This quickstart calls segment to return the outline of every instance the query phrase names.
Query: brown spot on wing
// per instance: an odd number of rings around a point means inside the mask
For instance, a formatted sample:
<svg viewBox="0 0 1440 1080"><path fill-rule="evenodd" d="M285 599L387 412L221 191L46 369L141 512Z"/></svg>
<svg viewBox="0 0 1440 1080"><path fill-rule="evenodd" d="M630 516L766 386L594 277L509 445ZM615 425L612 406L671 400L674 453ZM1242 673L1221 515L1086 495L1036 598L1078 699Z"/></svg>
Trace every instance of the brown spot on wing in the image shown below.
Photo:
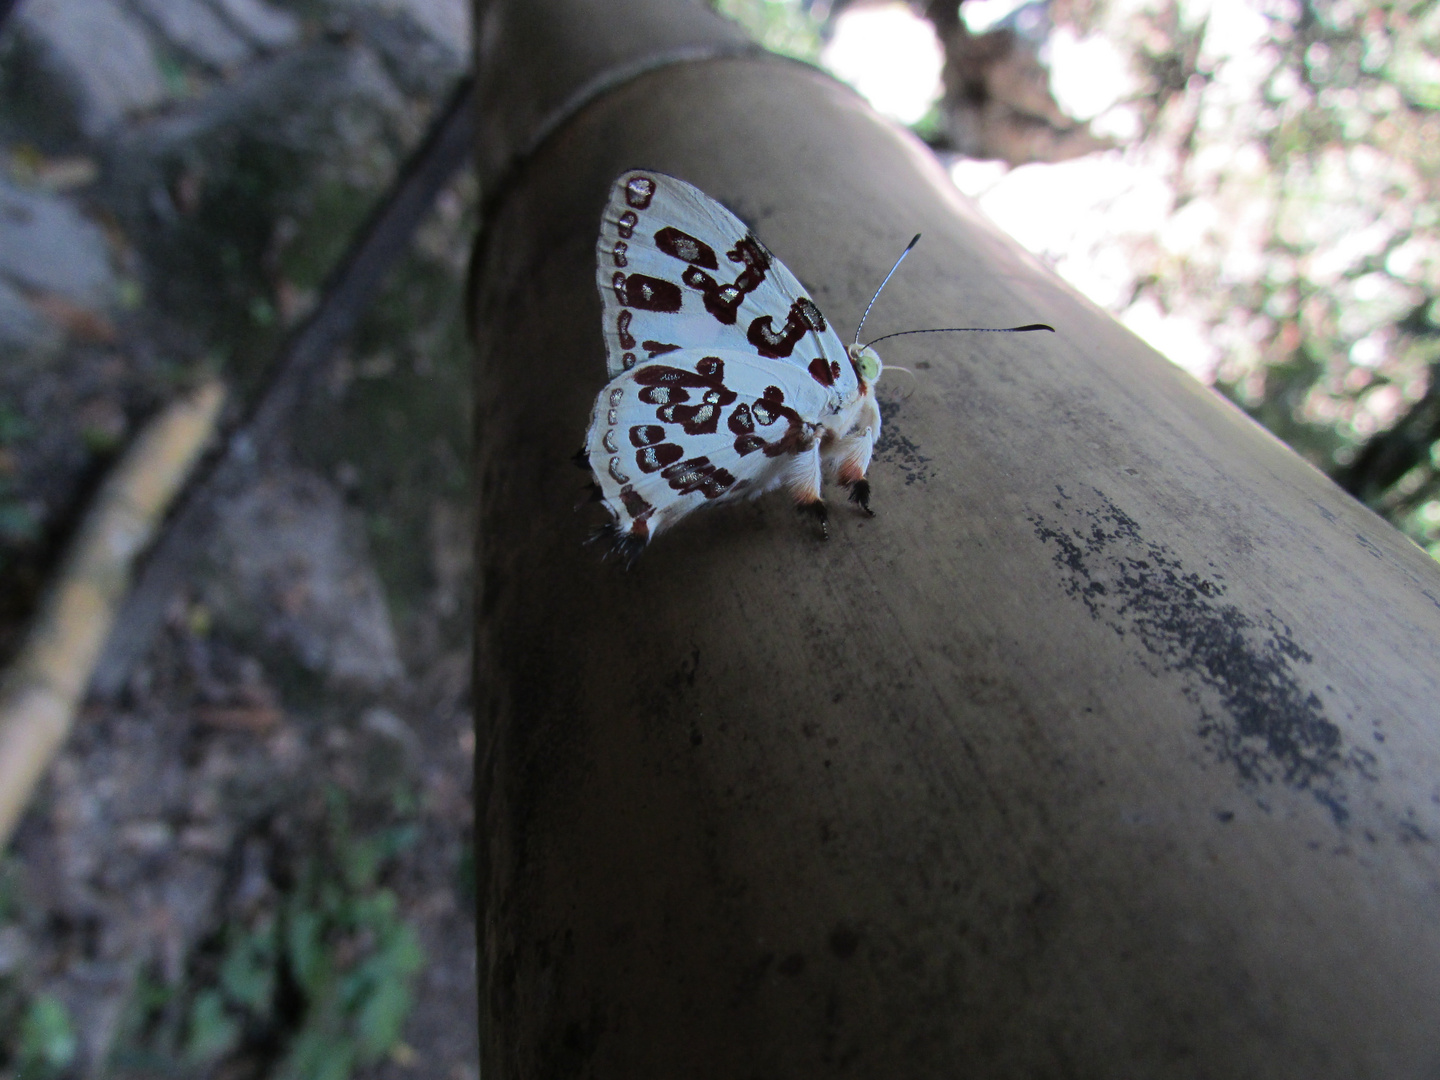
<svg viewBox="0 0 1440 1080"><path fill-rule="evenodd" d="M747 332L747 339L762 356L769 358L788 358L796 346L807 332L825 330L826 323L817 306L807 298L801 296L792 303L784 328L778 332L774 329L772 316L767 315L758 317L751 322Z"/></svg>
<svg viewBox="0 0 1440 1080"><path fill-rule="evenodd" d="M681 310L682 296L680 288L668 280L640 274L623 275L623 303L629 307L656 312L673 313Z"/></svg>
<svg viewBox="0 0 1440 1080"><path fill-rule="evenodd" d="M664 254L690 264L717 271L719 266L714 250L707 244L695 237L671 226L667 226L657 231L654 236L657 248Z"/></svg>
<svg viewBox="0 0 1440 1080"><path fill-rule="evenodd" d="M642 447L635 452L636 463L643 472L652 473L676 462L683 456L683 450L679 445L672 443L661 443L656 445Z"/></svg>
<svg viewBox="0 0 1440 1080"><path fill-rule="evenodd" d="M731 262L743 263L745 267L732 283L721 283L697 265L689 265L682 275L682 280L685 285L700 292L707 312L724 325L732 325L736 322L738 309L746 295L758 288L765 278L770 266L770 256L752 236L747 235L726 254Z"/></svg>
<svg viewBox="0 0 1440 1080"><path fill-rule="evenodd" d="M638 210L648 209L656 189L656 182L652 178L642 175L635 175L628 180L625 187L626 204Z"/></svg>
<svg viewBox="0 0 1440 1080"><path fill-rule="evenodd" d="M704 456L689 459L665 469L661 474L673 489L683 495L699 491L708 499L718 498L735 483L736 478L725 469L717 467Z"/></svg>

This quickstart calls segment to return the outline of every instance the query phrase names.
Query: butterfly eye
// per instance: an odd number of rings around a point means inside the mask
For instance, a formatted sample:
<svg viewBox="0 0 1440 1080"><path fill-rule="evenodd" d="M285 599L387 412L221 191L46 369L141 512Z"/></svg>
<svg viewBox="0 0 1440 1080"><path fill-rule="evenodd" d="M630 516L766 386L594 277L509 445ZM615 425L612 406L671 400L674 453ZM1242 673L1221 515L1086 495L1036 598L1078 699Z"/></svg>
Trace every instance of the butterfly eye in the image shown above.
<svg viewBox="0 0 1440 1080"><path fill-rule="evenodd" d="M877 353L867 345L852 354L857 369L862 379L868 383L873 383L878 379L883 366Z"/></svg>

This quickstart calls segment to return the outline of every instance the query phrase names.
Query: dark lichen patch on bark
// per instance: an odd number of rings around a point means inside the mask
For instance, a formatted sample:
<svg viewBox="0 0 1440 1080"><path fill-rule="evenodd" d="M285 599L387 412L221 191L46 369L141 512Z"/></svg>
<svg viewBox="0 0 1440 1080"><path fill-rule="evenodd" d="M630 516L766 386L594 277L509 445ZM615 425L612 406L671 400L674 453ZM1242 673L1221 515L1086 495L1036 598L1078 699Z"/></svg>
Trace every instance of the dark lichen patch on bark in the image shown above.
<svg viewBox="0 0 1440 1080"><path fill-rule="evenodd" d="M1065 592L1084 603L1092 618L1137 641L1159 669L1188 675L1186 695L1201 711L1197 732L1217 759L1232 766L1247 786L1277 783L1309 793L1342 825L1348 818L1343 775L1349 771L1369 779L1374 756L1364 749L1347 746L1338 726L1326 717L1321 698L1301 685L1295 667L1313 661L1274 612L1251 614L1224 600L1223 576L1189 571L1165 545L1143 538L1138 524L1099 490L1086 506L1057 486L1059 496L1052 505L1064 518L1056 522L1037 512L1028 515L1038 539L1055 547L1054 561L1065 576Z"/></svg>
<svg viewBox="0 0 1440 1080"><path fill-rule="evenodd" d="M893 423L900 410L899 401L877 400L882 422L880 437L874 448L874 457L899 468L904 476L906 486L918 483L925 484L934 473L929 464L931 459L922 454L916 444L898 431Z"/></svg>

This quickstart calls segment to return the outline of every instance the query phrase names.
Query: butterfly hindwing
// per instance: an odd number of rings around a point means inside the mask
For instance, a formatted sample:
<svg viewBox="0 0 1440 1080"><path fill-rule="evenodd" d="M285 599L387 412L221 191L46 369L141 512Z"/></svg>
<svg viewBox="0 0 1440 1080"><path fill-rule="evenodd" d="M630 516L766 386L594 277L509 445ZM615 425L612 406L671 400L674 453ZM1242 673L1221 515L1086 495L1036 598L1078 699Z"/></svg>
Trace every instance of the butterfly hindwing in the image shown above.
<svg viewBox="0 0 1440 1080"><path fill-rule="evenodd" d="M613 378L629 368L679 350L737 350L799 368L829 393L825 410L835 412L859 393L858 381L843 345L793 274L729 210L688 183L655 171L631 170L615 180L603 217L597 247L597 283L602 300L608 374Z"/></svg>
<svg viewBox="0 0 1440 1080"><path fill-rule="evenodd" d="M589 461L619 535L647 540L699 506L762 493L780 483L798 457L816 453L816 427L812 421L828 400L825 390L794 365L732 349L696 350L687 348L637 365L615 377L597 399L585 445Z"/></svg>

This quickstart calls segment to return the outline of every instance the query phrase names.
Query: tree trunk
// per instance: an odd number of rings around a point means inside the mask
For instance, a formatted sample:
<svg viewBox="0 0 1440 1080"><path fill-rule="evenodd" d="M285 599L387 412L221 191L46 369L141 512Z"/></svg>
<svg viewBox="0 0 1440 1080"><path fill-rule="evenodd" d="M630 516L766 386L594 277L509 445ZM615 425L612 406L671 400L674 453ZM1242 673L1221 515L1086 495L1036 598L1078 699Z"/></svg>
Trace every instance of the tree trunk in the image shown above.
<svg viewBox="0 0 1440 1080"><path fill-rule="evenodd" d="M646 66L647 43L668 56L734 51L734 34L685 4L496 0L477 9L489 217L476 252L478 537L477 772L483 1076L520 1077L1430 1077L1440 1076L1440 652L1440 574L1430 559L1273 438L1080 297L984 220L913 137L875 116L850 90L801 65L752 56ZM598 219L613 177L637 165L683 177L732 208L797 275L846 341L875 286L914 231L925 236L877 304L865 336L912 328L1051 322L1058 334L907 336L880 348L915 376L884 375L885 436L872 469L874 520L834 499L828 543L777 497L697 514L655 542L629 573L581 545L599 509L574 510L586 478L570 463L606 376L594 266Z"/></svg>

